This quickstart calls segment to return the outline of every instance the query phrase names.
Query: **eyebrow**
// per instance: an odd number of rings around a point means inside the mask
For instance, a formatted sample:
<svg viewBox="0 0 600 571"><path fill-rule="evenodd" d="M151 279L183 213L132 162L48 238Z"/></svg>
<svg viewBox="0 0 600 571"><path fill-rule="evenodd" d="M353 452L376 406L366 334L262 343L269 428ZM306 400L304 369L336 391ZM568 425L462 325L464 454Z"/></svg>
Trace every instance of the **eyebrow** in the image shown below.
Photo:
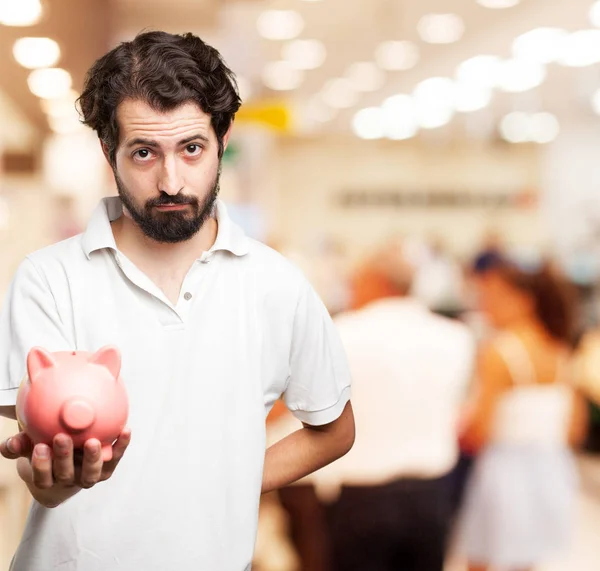
<svg viewBox="0 0 600 571"><path fill-rule="evenodd" d="M149 139L140 138L136 138L127 143L127 149L137 145L143 145L148 147L157 148L161 146L157 142ZM200 140L208 144L210 140L205 136L201 134L196 134L182 140L178 142L177 146L182 146L192 142L196 140Z"/></svg>

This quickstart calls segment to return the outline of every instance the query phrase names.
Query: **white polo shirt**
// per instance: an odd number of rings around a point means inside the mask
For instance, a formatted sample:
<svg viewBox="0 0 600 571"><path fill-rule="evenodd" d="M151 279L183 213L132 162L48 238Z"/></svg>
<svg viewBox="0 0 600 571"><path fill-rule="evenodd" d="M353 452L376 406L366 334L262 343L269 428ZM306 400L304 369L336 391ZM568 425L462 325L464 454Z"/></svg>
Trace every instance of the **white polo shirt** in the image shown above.
<svg viewBox="0 0 600 571"><path fill-rule="evenodd" d="M34 501L24 535L13 563L12 571L243 571L250 568L255 540L265 446L265 416L281 393L296 418L317 426L337 419L349 398L349 371L340 341L325 308L301 273L275 251L250 239L227 216L223 203L217 205L218 233L214 246L197 260L185 278L178 303L173 306L156 285L117 249L110 223L123 213L117 197L102 200L84 233L29 255L21 264L13 280L0 317L0 405L14 405L30 347L38 345L50 350L96 350L107 344L117 345L122 353L122 374L130 399L131 444L112 478L50 510Z"/></svg>

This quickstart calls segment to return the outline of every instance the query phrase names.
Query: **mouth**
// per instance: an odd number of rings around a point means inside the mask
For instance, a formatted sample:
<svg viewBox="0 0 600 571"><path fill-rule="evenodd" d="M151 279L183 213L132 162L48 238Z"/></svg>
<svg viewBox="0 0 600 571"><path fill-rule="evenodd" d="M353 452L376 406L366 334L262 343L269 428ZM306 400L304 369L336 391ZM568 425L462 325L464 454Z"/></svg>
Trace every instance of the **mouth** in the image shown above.
<svg viewBox="0 0 600 571"><path fill-rule="evenodd" d="M185 209L191 205L187 204L164 204L162 205L158 205L154 207L158 209L158 210L165 211L174 211L181 210Z"/></svg>

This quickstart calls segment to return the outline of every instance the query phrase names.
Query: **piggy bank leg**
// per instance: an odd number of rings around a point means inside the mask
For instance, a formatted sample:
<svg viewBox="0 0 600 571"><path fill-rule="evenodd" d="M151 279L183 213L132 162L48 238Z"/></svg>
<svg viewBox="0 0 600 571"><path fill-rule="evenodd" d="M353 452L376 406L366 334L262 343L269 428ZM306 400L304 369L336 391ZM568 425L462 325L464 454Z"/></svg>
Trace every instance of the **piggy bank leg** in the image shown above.
<svg viewBox="0 0 600 571"><path fill-rule="evenodd" d="M102 453L102 461L104 462L108 462L112 460L113 454L112 445L108 444L103 446L101 451Z"/></svg>

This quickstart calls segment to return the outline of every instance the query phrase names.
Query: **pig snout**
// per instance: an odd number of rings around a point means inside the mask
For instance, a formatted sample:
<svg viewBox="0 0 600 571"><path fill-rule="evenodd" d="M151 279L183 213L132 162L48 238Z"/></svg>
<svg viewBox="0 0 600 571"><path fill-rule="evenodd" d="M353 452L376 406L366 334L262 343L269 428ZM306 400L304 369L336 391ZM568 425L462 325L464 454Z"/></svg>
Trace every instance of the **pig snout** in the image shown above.
<svg viewBox="0 0 600 571"><path fill-rule="evenodd" d="M81 398L73 398L66 401L61 409L60 418L62 424L71 432L80 432L89 428L95 422L95 412L93 407L85 400Z"/></svg>

